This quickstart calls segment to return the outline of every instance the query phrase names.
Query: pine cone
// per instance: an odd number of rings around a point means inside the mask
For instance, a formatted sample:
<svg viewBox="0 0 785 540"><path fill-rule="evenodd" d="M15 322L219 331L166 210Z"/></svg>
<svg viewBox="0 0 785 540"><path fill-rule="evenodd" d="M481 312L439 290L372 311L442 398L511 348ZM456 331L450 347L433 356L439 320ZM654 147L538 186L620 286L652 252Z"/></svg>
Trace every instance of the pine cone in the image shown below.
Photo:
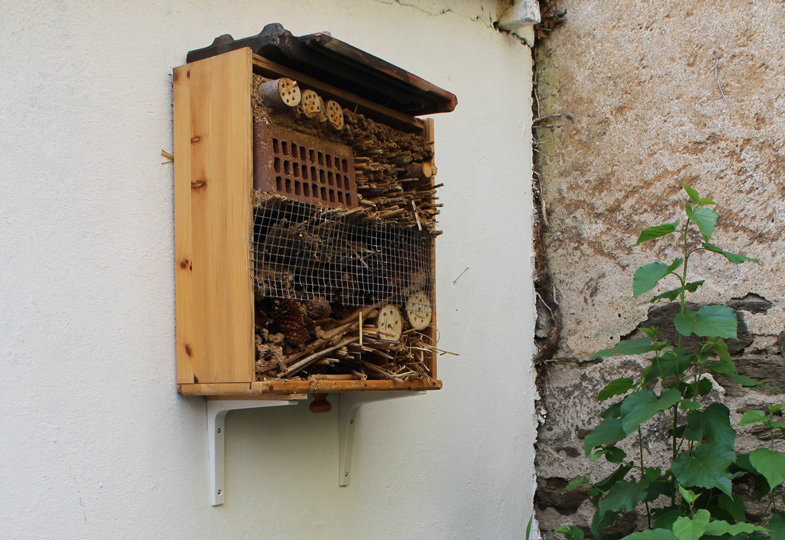
<svg viewBox="0 0 785 540"><path fill-rule="evenodd" d="M293 299L283 299L273 301L273 318L288 343L295 347L300 347L306 343L310 337L306 327L302 312L298 301Z"/></svg>

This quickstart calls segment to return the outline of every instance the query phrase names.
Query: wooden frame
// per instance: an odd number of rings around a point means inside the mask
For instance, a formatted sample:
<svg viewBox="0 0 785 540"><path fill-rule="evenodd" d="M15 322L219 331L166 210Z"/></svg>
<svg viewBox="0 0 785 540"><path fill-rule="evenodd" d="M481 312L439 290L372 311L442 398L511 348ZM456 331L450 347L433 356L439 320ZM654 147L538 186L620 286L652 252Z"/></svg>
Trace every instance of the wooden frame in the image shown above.
<svg viewBox="0 0 785 540"><path fill-rule="evenodd" d="M174 117L174 184L177 390L184 395L260 398L309 393L393 390L425 390L442 388L436 377L436 352L429 361L432 381L351 380L343 381L277 379L266 381L255 381L254 300L250 270L250 241L252 222L253 151L253 122L250 91L253 73L295 79L344 104L399 129L421 133L433 141L432 121L423 121L374 103L252 54L247 47L174 68L173 77ZM435 307L429 335L436 342ZM432 246L431 263L435 269L435 254Z"/></svg>

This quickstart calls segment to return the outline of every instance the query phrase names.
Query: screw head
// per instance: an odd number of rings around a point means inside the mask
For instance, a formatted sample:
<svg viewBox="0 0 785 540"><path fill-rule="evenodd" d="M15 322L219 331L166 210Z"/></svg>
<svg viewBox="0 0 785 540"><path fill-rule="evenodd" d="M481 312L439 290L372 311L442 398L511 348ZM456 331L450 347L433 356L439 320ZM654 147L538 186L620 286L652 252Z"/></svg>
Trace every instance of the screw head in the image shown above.
<svg viewBox="0 0 785 540"><path fill-rule="evenodd" d="M222 490L220 489L217 490L217 495L220 495L218 496L222 495Z"/></svg>
<svg viewBox="0 0 785 540"><path fill-rule="evenodd" d="M222 431L223 430L219 427L218 429L217 427L217 433L221 433Z"/></svg>
<svg viewBox="0 0 785 540"><path fill-rule="evenodd" d="M349 475L349 473L347 472L346 473L345 471L344 476L346 479Z"/></svg>

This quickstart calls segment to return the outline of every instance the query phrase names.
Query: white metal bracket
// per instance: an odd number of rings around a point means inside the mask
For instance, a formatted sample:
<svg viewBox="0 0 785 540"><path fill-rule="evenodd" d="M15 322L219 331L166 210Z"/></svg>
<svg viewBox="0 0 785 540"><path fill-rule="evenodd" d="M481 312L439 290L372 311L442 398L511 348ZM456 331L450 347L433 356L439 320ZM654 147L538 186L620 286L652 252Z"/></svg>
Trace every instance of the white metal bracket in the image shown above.
<svg viewBox="0 0 785 540"><path fill-rule="evenodd" d="M290 400L211 400L207 399L208 431L208 447L210 467L211 500L214 507L225 503L225 479L224 475L225 469L225 418L228 412L234 410L294 405L298 402Z"/></svg>
<svg viewBox="0 0 785 540"><path fill-rule="evenodd" d="M349 484L350 476L350 469L354 432L357 422L357 418L360 407L366 403L426 394L421 391L406 392L402 391L389 392L362 392L338 393L339 421L339 486L344 487Z"/></svg>

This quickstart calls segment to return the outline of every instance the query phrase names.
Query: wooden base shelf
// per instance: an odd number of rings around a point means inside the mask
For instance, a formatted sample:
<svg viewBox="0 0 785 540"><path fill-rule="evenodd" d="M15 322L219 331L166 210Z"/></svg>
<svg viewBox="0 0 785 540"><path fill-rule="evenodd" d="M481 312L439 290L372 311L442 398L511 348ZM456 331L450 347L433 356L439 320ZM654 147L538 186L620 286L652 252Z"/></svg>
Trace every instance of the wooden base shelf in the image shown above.
<svg viewBox="0 0 785 540"><path fill-rule="evenodd" d="M442 382L438 380L425 381L419 380L397 382L388 380L342 381L314 380L296 380L277 379L265 381L246 383L198 384L178 384L178 392L183 395L190 396L220 396L224 398L291 399L297 399L311 393L325 393L371 391L414 391L437 390L442 388Z"/></svg>

